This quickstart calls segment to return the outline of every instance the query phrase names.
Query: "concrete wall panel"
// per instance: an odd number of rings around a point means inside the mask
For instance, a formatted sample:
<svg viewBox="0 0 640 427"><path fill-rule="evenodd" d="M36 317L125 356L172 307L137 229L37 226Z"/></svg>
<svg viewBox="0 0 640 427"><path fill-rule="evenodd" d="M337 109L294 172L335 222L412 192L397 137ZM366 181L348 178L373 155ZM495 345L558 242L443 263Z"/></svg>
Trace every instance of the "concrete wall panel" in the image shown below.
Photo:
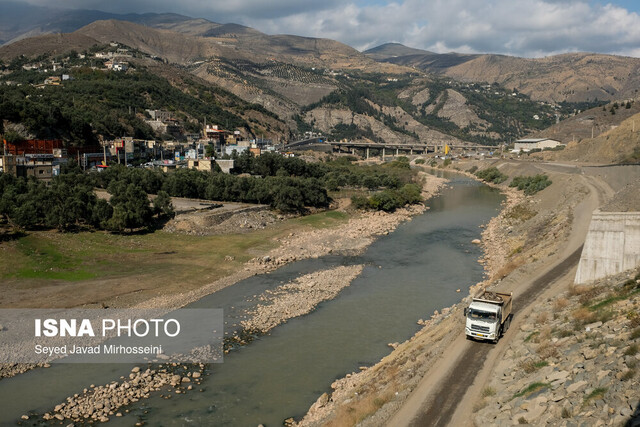
<svg viewBox="0 0 640 427"><path fill-rule="evenodd" d="M585 284L603 277L617 274L636 267L640 264L640 212L602 212L596 211L593 215L585 242L575 279L575 284Z"/></svg>

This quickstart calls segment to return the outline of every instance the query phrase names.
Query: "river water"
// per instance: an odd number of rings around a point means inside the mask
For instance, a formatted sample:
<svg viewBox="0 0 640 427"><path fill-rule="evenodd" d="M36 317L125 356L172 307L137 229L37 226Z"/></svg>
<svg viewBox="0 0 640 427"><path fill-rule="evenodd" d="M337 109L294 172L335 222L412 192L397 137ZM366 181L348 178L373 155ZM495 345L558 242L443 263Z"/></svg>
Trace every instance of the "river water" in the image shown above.
<svg viewBox="0 0 640 427"><path fill-rule="evenodd" d="M333 300L321 303L315 311L277 327L269 334L225 356L224 363L209 366L202 392L194 391L165 400L157 394L142 402L122 417L111 417L111 425L132 425L140 420L152 425L203 425L230 426L281 425L284 418L301 416L335 379L375 363L391 351L387 343L404 341L418 330L417 319L428 319L432 312L460 301L470 286L483 279L483 268L476 260L483 254L471 240L480 237L480 227L498 213L503 198L497 191L457 174L442 193L428 202L430 210L401 225L392 233L377 240L360 256L330 256L293 263L269 274L252 277L194 303L192 307L224 308L227 322L232 325L243 308L252 306L247 300L257 293L273 288L302 274L339 265L366 264L363 272ZM46 370L40 369L0 382L0 424L13 422L29 411L43 412L91 384L103 384L127 374L131 367L124 365L56 365Z"/></svg>

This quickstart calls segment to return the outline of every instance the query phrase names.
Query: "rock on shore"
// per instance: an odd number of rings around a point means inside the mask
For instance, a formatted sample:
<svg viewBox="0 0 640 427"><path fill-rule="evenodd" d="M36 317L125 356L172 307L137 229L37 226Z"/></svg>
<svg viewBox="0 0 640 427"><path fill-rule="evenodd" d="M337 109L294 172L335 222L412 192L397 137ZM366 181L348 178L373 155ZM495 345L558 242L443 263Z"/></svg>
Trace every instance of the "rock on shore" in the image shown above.
<svg viewBox="0 0 640 427"><path fill-rule="evenodd" d="M111 416L121 416L120 408L144 398L148 398L151 392L166 389L170 396L170 392L183 393L193 388L190 383L200 384L204 365L184 365L173 363L165 366L161 365L156 369L147 369L142 371L140 367L134 367L127 378L121 377L121 382L116 381L97 387L92 385L81 393L68 397L66 401L55 406L53 410L43 415L44 420L61 420L68 419L77 422L108 421Z"/></svg>
<svg viewBox="0 0 640 427"><path fill-rule="evenodd" d="M593 286L574 288L555 298L541 303L520 328L491 376L491 380L482 393L484 397L475 406L476 412L474 420L476 425L551 424L560 426L579 425L625 425L636 411L636 422L640 424L640 320L640 276L639 272L628 274L602 280Z"/></svg>

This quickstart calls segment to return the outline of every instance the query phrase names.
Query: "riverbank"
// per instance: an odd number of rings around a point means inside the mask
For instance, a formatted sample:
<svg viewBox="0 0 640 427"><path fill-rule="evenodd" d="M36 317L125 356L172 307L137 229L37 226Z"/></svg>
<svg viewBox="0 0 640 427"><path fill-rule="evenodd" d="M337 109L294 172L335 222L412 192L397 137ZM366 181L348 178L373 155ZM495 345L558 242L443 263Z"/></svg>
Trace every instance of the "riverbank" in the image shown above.
<svg viewBox="0 0 640 427"><path fill-rule="evenodd" d="M461 320L463 307L468 304L471 296L467 296L460 303L437 312L427 321L417 321L425 326L409 340L398 345L396 349L374 366L364 371L348 375L332 384L332 392L322 395L300 422L301 426L333 425L337 426L352 425L377 426L389 423L391 418L400 425L409 422L411 418L394 417L406 404L424 377L449 370L455 357L450 350L454 343L464 345L464 324ZM482 242L486 254L479 261L485 266L488 279L470 288L471 295L482 287L498 288L517 292L519 284L525 283L553 262L558 253L573 239L571 232L574 222L574 212L590 191L586 182L578 174L550 173L555 184L532 196L527 197L503 184L499 186L507 197L500 214L490 221L484 230ZM509 176L542 172L531 166L492 161L484 163L482 167L496 166ZM442 355L449 354L447 361Z"/></svg>
<svg viewBox="0 0 640 427"><path fill-rule="evenodd" d="M182 306L209 294L213 290L221 289L247 277L262 273L268 273L289 262L309 258L314 258L331 253L345 253L349 254L361 252L379 236L392 232L399 224L426 209L423 205L406 207L393 213L366 212L357 214L343 224L329 228L317 228L279 238L277 246L266 255L256 257L247 262L242 270L195 292L188 292L176 295L168 295L137 305L141 307L161 307L165 309ZM301 277L284 286L280 295L254 312L256 322L249 326L258 326L265 331L289 318L305 314L310 311L320 302L333 297L356 276L362 269L362 265L315 272ZM429 176L422 194L427 198L437 193L447 180ZM79 396L90 406L94 399L95 392L90 388ZM288 297L294 287L299 291L295 301ZM139 389L129 384L129 388L133 391ZM154 374L154 378L161 379L165 377ZM49 410L50 415L62 413ZM271 305L275 306L277 313L273 312ZM318 286L306 286L313 282ZM144 392L142 398L149 394ZM102 387L110 387L109 383ZM117 385L118 391L122 385Z"/></svg>
<svg viewBox="0 0 640 427"><path fill-rule="evenodd" d="M186 293L177 293L159 296L137 304L135 308L158 308L173 309L182 307L203 297L254 275L267 273L291 262L337 253L350 254L362 253L379 236L391 233L403 222L414 216L422 213L427 209L424 204L406 206L391 213L380 211L370 211L357 213L349 218L347 222L328 228L321 228L291 233L287 236L274 238L274 248L262 255L253 258L243 265L242 270ZM436 195L446 183L446 179L433 176L421 171L419 175L422 180L422 198L427 200Z"/></svg>

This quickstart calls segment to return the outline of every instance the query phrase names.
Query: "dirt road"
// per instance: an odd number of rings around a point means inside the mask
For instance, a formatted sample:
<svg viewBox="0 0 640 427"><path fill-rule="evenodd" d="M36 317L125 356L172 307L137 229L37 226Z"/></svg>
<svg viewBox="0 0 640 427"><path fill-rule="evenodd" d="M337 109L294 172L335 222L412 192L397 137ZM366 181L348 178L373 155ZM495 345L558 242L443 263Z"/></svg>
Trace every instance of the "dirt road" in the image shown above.
<svg viewBox="0 0 640 427"><path fill-rule="evenodd" d="M496 346L486 342L468 342L465 350L456 361L441 383L443 387L438 387L439 392L427 406L422 408L419 412L411 421L409 425L414 426L444 426L448 425L462 397L466 394L468 388L472 385L490 353L494 352ZM546 288L568 274L574 273L582 251L582 246L545 274L534 281L523 294L514 297L513 308L515 313L520 312L542 294ZM501 347L505 345L503 340Z"/></svg>
<svg viewBox="0 0 640 427"><path fill-rule="evenodd" d="M473 406L495 363L501 356L512 334L507 332L497 345L481 342L467 341L463 335L456 339L424 377L403 406L388 422L388 426L429 426L466 425L470 423ZM515 316L511 328L518 328L525 313L534 309L536 300L552 292L558 292L573 282L573 279L593 210L599 207L613 192L607 184L594 177L581 175L582 182L589 190L589 195L575 207L571 234L564 248L553 261L549 262L527 281L506 283L499 289L503 291L514 291L514 310ZM581 174L580 168L570 167L563 170L555 165L535 165L542 169L562 174Z"/></svg>

